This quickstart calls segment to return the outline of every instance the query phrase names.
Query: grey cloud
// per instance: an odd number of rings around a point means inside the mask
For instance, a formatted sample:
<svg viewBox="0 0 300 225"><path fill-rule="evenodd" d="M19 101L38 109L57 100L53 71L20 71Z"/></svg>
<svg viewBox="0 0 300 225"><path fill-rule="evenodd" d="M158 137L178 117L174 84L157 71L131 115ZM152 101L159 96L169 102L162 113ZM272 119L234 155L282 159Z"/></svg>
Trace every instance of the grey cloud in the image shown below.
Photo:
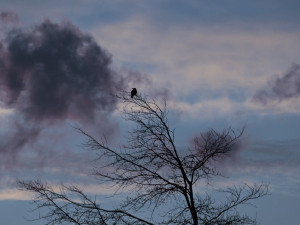
<svg viewBox="0 0 300 225"><path fill-rule="evenodd" d="M136 71L119 72L112 69L112 57L107 51L97 44L93 37L81 31L69 22L55 23L47 20L30 28L14 28L5 33L5 38L0 41L0 102L2 106L13 109L15 115L8 118L10 121L5 134L0 135L0 154L2 166L8 167L12 164L14 168L23 163L17 161L21 150L30 147L35 154L37 150L34 145L42 138L43 143L50 143L41 133L50 127L58 127L66 121L71 120L78 125L98 133L100 131L109 135L115 134L117 124L110 121L110 115L116 107L116 99L112 95L119 89L129 90L132 85L142 85L151 83L147 77ZM49 159L45 148L38 157ZM8 14L1 14L3 19L13 18L12 13L9 18ZM63 145L63 139L58 142Z"/></svg>
<svg viewBox="0 0 300 225"><path fill-rule="evenodd" d="M91 36L81 33L76 27L69 23L57 24L46 21L41 24L28 31L24 29L16 29L9 32L5 41L2 45L1 54L2 61L0 78L1 88L5 93L0 96L7 106L15 108L29 119L38 121L45 120L49 120L64 119L68 117L79 119L93 120L96 110L112 110L115 104L114 99L110 97L115 86L118 82L118 77L113 73L109 67L111 63L111 56L95 42Z"/></svg>
<svg viewBox="0 0 300 225"><path fill-rule="evenodd" d="M300 96L300 65L296 64L292 66L292 67L288 72L281 77L278 77L270 81L269 82L268 84L264 89L260 90L254 95L253 100L260 103L265 104L266 104L271 101L276 100L282 101L291 98Z"/></svg>
<svg viewBox="0 0 300 225"><path fill-rule="evenodd" d="M82 32L69 22L55 23L48 20L29 29L24 28L12 29L0 43L0 100L6 108L12 108L16 116L13 117L7 134L1 136L0 149L1 156L11 160L15 160L20 149L29 144L34 143L42 130L48 125L57 125L66 120L70 119L83 124L95 124L103 121L108 122L107 115L115 109L116 101L112 94L116 88L126 88L125 79L120 75L112 71L110 67L112 61L109 53L97 44L91 36ZM106 123L105 126L98 126L106 129L111 133L115 125ZM9 18L8 14L2 14L2 19Z"/></svg>

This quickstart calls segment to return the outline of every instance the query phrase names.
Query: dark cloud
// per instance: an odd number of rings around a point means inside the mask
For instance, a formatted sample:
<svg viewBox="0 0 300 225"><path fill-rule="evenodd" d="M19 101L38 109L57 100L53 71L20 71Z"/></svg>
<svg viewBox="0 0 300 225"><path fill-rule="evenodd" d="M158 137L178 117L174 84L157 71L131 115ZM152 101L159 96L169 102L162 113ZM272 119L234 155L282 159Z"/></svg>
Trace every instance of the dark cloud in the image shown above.
<svg viewBox="0 0 300 225"><path fill-rule="evenodd" d="M0 164L6 168L12 165L19 165L21 168L24 163L18 162L18 156L24 148L32 148L32 154L39 152L38 161L45 159L42 164L47 165L45 161L50 159L49 155L50 149L45 149L45 145L52 149L51 141L63 145L67 138L65 134L54 140L43 135L44 131L54 128L53 132L57 132L66 121L72 121L73 125L88 129L89 133L99 135L99 131L111 137L115 134L117 125L111 121L110 116L116 107L116 98L112 97L119 90L130 90L135 86L140 92L151 91L151 80L145 75L130 69L118 71L112 68L112 57L107 51L97 44L93 37L81 31L69 22L55 23L48 20L30 28L13 28L7 32L2 33L6 36L0 42L0 102L2 107L13 109L14 115L9 117L10 121L6 128L9 132L0 135ZM2 18L13 18L12 14L3 14ZM166 90L161 90L160 95L167 95ZM43 142L41 152L37 144ZM37 162L36 167L41 167Z"/></svg>
<svg viewBox="0 0 300 225"><path fill-rule="evenodd" d="M111 96L115 87L119 80L109 67L111 63L111 56L94 41L92 37L79 31L76 27L69 23L57 24L46 21L28 31L23 29L16 29L9 32L4 43L2 43L1 54L2 61L0 79L0 88L6 92L1 95L1 99L5 102L7 106L12 107L19 111L29 119L37 121L63 119L70 117L80 119L93 120L96 111L110 111L114 106L114 100Z"/></svg>
<svg viewBox="0 0 300 225"><path fill-rule="evenodd" d="M254 95L253 100L260 103L265 104L266 104L271 101L276 100L282 101L283 100L295 97L299 97L300 95L300 65L296 64L292 66L292 68L286 74L281 77L278 77L270 81L269 82L267 86L263 89L259 91Z"/></svg>
<svg viewBox="0 0 300 225"><path fill-rule="evenodd" d="M8 133L1 136L0 153L13 157L25 146L35 141L42 130L50 125L58 125L66 120L72 120L84 124L97 124L106 132L113 133L114 125L109 122L108 116L115 108L117 100L111 96L116 89L126 88L126 80L122 75L118 74L111 69L111 55L96 43L91 36L82 32L70 22L54 23L48 20L29 29L23 28L13 29L6 33L5 37L0 43L0 98L2 106L13 109L15 115L12 119ZM13 14L1 13L2 20L12 18ZM102 127L101 123L106 123Z"/></svg>

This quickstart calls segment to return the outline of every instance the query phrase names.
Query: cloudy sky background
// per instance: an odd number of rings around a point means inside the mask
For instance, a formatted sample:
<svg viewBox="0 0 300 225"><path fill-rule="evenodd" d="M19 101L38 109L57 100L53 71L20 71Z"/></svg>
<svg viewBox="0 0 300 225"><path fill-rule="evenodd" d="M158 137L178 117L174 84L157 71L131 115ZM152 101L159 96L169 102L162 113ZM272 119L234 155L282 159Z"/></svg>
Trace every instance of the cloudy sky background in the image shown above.
<svg viewBox="0 0 300 225"><path fill-rule="evenodd" d="M78 125L96 135L105 132L113 143L121 142L128 125L120 119L119 106L108 97L117 87L129 89L134 86L141 92L158 98L167 97L172 121L176 130L178 146L184 148L194 136L211 127L220 130L229 126L238 129L247 126L243 137L244 149L232 160L224 163L224 173L233 179L215 181L221 186L242 182L269 182L271 195L255 202L258 207L250 210L263 225L299 224L300 218L297 211L300 207L300 60L300 3L295 0L281 1L277 0L249 1L228 0L218 1L136 0L118 1L75 0L51 1L10 1L0 0L1 74L0 133L1 137L0 162L0 216L6 225L26 224L22 216L30 217L28 200L30 195L18 191L15 186L15 178L28 179L40 178L56 185L63 183L74 183L84 186L87 192L101 195L109 192L105 187L99 189L94 179L86 176L92 168L93 154L81 148L83 139L71 126ZM61 100L60 104L46 100L42 96L51 96L51 86L43 79L36 81L38 76L46 77L56 72L69 80L67 74L78 74L66 95L63 91L50 100ZM26 86L19 92L6 80L13 74L22 74ZM66 43L60 48L65 50L61 59L66 66L55 64L56 53L48 55L53 50L50 43ZM40 35L49 40L48 44L38 42ZM98 79L87 74L107 74ZM52 83L57 89L66 80ZM79 86L84 83L87 87L77 92ZM46 50L32 54L37 49ZM73 53L72 42L77 49ZM7 57L15 54L16 58ZM50 67L57 70L49 71ZM53 28L46 29L47 25Z"/></svg>

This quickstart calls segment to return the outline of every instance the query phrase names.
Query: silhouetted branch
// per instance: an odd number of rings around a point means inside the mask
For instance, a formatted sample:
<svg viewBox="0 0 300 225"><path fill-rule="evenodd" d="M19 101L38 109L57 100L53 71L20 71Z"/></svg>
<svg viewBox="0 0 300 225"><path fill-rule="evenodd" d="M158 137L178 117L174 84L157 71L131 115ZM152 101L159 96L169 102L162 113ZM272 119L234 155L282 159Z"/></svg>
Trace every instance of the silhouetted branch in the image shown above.
<svg viewBox="0 0 300 225"><path fill-rule="evenodd" d="M50 212L41 218L49 219L49 224L66 224L70 223L77 224L191 224L196 225L255 224L255 220L245 215L240 215L237 210L238 205L247 204L252 200L262 197L268 193L268 185L247 185L230 188L222 191L227 196L225 202L217 204L211 195L200 195L195 188L202 179L210 179L221 174L215 166L216 162L224 157L229 155L239 147L239 141L244 129L237 133L231 128L218 132L212 129L194 138L194 144L190 150L180 154L175 144L175 131L171 127L167 118L168 114L166 101L159 103L139 94L132 97L129 92L121 92L116 97L124 105L123 110L125 119L136 124L135 128L128 132L128 140L127 144L116 149L111 147L105 138L96 139L80 128L75 128L88 139L85 144L88 148L97 152L100 166L93 172L102 182L113 185L121 190L129 189L132 193L121 203L119 208L109 210L103 208L77 188L73 186L63 186L59 193L40 181L18 182L21 189L31 191L37 194L35 202L38 208L48 208ZM144 208L152 212L150 221L134 215ZM161 209L161 206L167 204L170 209L165 209L162 217L158 220L155 211Z"/></svg>
<svg viewBox="0 0 300 225"><path fill-rule="evenodd" d="M79 189L75 186L62 186L59 192L54 190L45 183L43 183L39 180L32 181L17 181L21 190L25 190L33 192L36 195L35 200L38 209L43 208L49 208L49 213L44 216L39 217L38 219L45 219L50 221L48 225L61 224L67 224L71 223L76 224L141 224L145 224L152 225L154 224L120 209L116 209L110 210L102 208L97 204L95 200L92 200Z"/></svg>

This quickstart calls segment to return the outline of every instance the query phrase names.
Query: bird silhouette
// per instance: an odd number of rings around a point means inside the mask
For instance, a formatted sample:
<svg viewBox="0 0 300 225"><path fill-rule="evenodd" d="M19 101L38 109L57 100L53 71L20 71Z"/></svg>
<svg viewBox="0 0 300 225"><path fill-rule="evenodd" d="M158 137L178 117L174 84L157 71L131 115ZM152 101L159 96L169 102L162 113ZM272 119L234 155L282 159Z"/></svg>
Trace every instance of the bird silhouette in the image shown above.
<svg viewBox="0 0 300 225"><path fill-rule="evenodd" d="M133 98L137 93L137 89L135 88L133 88L131 92L131 98Z"/></svg>

